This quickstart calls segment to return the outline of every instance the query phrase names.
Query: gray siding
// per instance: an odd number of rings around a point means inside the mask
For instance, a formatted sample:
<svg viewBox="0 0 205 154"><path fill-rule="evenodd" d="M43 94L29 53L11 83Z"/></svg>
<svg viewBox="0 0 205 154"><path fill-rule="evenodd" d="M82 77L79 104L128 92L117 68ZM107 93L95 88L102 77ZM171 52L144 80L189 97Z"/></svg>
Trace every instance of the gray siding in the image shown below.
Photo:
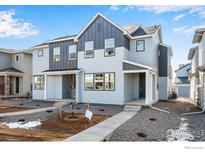
<svg viewBox="0 0 205 154"><path fill-rule="evenodd" d="M120 47L124 46L127 48L129 48L128 41L124 36L122 31L117 28L107 21L101 17L98 17L82 35L80 36L78 44L78 51L84 51L84 48L85 42L90 41L94 41L94 50L100 49L104 49L104 40L110 38L115 38L115 47ZM126 45L126 46L124 45L125 43Z"/></svg>
<svg viewBox="0 0 205 154"><path fill-rule="evenodd" d="M123 62L123 70L145 70L147 69L139 66L137 66Z"/></svg>
<svg viewBox="0 0 205 154"><path fill-rule="evenodd" d="M54 43L49 44L49 69L51 70L68 69L76 69L77 67L77 60L69 60L69 45L73 45L75 44L73 40L71 41L66 41ZM56 47L60 47L61 57L59 62L53 62L53 48L55 48Z"/></svg>
<svg viewBox="0 0 205 154"><path fill-rule="evenodd" d="M64 99L72 97L71 96L70 85L69 78L70 80L69 75L63 75L62 78L62 98Z"/></svg>
<svg viewBox="0 0 205 154"><path fill-rule="evenodd" d="M168 75L168 52L166 47L159 45L159 53L160 51L159 60L159 64L158 62L159 66L159 70L158 68L159 71L158 74L159 72L159 77L167 77Z"/></svg>
<svg viewBox="0 0 205 154"><path fill-rule="evenodd" d="M132 36L137 36L146 35L146 32L141 28L140 27L137 31L132 34Z"/></svg>
<svg viewBox="0 0 205 154"><path fill-rule="evenodd" d="M11 55L6 53L0 52L0 70L5 69L11 67Z"/></svg>

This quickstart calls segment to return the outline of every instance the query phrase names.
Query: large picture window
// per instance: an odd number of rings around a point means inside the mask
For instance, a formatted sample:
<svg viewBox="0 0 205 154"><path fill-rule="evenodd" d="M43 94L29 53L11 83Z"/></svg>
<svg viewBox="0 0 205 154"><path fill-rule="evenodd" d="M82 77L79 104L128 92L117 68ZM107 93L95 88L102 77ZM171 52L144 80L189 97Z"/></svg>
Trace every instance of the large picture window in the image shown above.
<svg viewBox="0 0 205 154"><path fill-rule="evenodd" d="M56 62L60 61L60 47L57 47L53 48L53 61Z"/></svg>
<svg viewBox="0 0 205 154"><path fill-rule="evenodd" d="M40 76L34 76L34 90L44 90L44 86L45 82L44 84L45 80L43 75L38 75Z"/></svg>
<svg viewBox="0 0 205 154"><path fill-rule="evenodd" d="M75 60L77 56L76 52L77 48L76 50L76 45L72 45L70 46L69 47L69 60Z"/></svg>
<svg viewBox="0 0 205 154"><path fill-rule="evenodd" d="M106 39L105 42L105 56L114 56L115 54L115 39L113 38L109 39Z"/></svg>
<svg viewBox="0 0 205 154"><path fill-rule="evenodd" d="M143 40L140 40L136 41L136 50L137 52L141 52L145 50L145 41Z"/></svg>
<svg viewBox="0 0 205 154"><path fill-rule="evenodd" d="M115 90L115 73L98 73L94 74L90 73L89 74L85 74L85 81L84 79L85 83L85 90L90 90L101 91L99 90L110 91Z"/></svg>
<svg viewBox="0 0 205 154"><path fill-rule="evenodd" d="M88 41L90 42L85 42L85 58L93 58L94 56L94 45L93 41Z"/></svg>
<svg viewBox="0 0 205 154"><path fill-rule="evenodd" d="M93 90L93 74L85 74L85 90Z"/></svg>
<svg viewBox="0 0 205 154"><path fill-rule="evenodd" d="M105 73L105 90L114 90L115 86L115 81L114 83L115 77L114 73Z"/></svg>

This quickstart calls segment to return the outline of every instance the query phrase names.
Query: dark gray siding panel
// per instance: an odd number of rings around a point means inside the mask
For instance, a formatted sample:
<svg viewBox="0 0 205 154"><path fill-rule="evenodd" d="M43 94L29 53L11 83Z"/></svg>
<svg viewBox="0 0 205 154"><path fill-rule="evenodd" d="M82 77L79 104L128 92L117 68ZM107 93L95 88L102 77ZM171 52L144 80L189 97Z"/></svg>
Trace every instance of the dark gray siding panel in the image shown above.
<svg viewBox="0 0 205 154"><path fill-rule="evenodd" d="M115 38L115 45L116 47L120 47L124 46L125 40L124 42L124 37L123 32L104 19L102 17L98 17L88 28L80 37L78 43L78 51L84 51L84 46L85 42L90 41L94 41L94 50L100 49L104 49L104 40L110 38Z"/></svg>
<svg viewBox="0 0 205 154"><path fill-rule="evenodd" d="M140 27L137 31L132 34L132 36L137 36L146 35L146 32L141 28Z"/></svg>
<svg viewBox="0 0 205 154"><path fill-rule="evenodd" d="M49 68L50 70L67 69L73 69L77 68L77 60L69 60L69 45L73 45L75 44L73 40L71 41L66 41L55 43L53 43L49 44ZM61 58L59 62L53 62L53 48L55 48L56 47L60 47L61 57Z"/></svg>
<svg viewBox="0 0 205 154"><path fill-rule="evenodd" d="M70 88L69 75L63 75L62 78L62 97L63 99L70 98L71 95L70 90L69 86Z"/></svg>
<svg viewBox="0 0 205 154"><path fill-rule="evenodd" d="M124 37L124 47L129 50L130 50L130 40L126 37Z"/></svg>
<svg viewBox="0 0 205 154"><path fill-rule="evenodd" d="M123 62L123 70L146 70L146 68L134 65Z"/></svg>
<svg viewBox="0 0 205 154"><path fill-rule="evenodd" d="M159 45L159 53L160 51L159 60L159 64L158 62L159 66L159 77L167 77L168 75L168 57L167 48L163 46Z"/></svg>

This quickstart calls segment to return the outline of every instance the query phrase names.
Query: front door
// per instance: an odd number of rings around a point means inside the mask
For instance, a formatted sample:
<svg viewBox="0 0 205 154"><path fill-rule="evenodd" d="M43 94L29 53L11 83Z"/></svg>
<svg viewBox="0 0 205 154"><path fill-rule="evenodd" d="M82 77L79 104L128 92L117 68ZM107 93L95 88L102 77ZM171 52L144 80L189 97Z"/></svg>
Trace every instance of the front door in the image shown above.
<svg viewBox="0 0 205 154"><path fill-rule="evenodd" d="M4 90L5 86L4 81L4 76L0 76L0 95L4 95Z"/></svg>
<svg viewBox="0 0 205 154"><path fill-rule="evenodd" d="M145 73L140 73L139 76L139 98L145 98Z"/></svg>
<svg viewBox="0 0 205 154"><path fill-rule="evenodd" d="M19 92L19 77L16 77L16 89L15 90L17 95Z"/></svg>

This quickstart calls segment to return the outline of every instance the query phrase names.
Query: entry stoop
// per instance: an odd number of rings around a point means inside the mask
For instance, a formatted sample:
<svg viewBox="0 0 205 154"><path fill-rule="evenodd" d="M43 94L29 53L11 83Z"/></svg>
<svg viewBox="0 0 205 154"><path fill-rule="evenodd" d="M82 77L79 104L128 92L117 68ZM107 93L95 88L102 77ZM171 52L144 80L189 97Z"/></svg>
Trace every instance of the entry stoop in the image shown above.
<svg viewBox="0 0 205 154"><path fill-rule="evenodd" d="M134 105L130 105L126 104L123 110L126 111L138 112L141 108L141 106Z"/></svg>

